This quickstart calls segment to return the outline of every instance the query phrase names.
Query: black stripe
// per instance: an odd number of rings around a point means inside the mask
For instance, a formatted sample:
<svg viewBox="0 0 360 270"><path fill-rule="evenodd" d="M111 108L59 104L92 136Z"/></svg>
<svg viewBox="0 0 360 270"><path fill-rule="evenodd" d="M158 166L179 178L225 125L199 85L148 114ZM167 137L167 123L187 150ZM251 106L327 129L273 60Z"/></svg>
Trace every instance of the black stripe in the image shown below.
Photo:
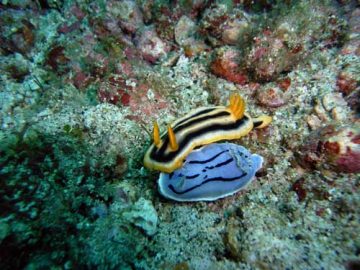
<svg viewBox="0 0 360 270"><path fill-rule="evenodd" d="M230 113L226 111L225 111L212 115L206 115L203 117L189 121L189 122L181 126L177 125L174 128L173 126L173 130L175 134L179 132L184 129L188 128L190 126L195 125L201 122L205 122L206 120L213 119L221 117L230 115ZM167 147L169 142L168 137L168 133L165 133L161 138L164 142L162 146L159 150L164 152L165 151Z"/></svg>
<svg viewBox="0 0 360 270"><path fill-rule="evenodd" d="M230 164L233 160L233 158L231 158L223 162L217 164L213 166L206 166L205 169L209 169L210 170L212 169L221 167L228 164L229 162ZM203 172L206 172L206 170L203 170Z"/></svg>
<svg viewBox="0 0 360 270"><path fill-rule="evenodd" d="M190 176L186 176L186 179L193 179L199 176L199 174L197 174Z"/></svg>
<svg viewBox="0 0 360 270"><path fill-rule="evenodd" d="M213 167L218 168L224 166L230 163L235 159L231 158L225 161L220 163L219 163Z"/></svg>
<svg viewBox="0 0 360 270"><path fill-rule="evenodd" d="M230 113L226 111L224 111L211 115L207 115L191 120L188 122L182 125L177 124L173 129L175 133L194 125L195 125L201 122L205 122L206 120L218 118L225 116L229 116L230 114Z"/></svg>
<svg viewBox="0 0 360 270"><path fill-rule="evenodd" d="M230 182L235 180L240 179L247 175L248 174L244 172L242 175L236 177L230 178L226 178L220 177L210 178L197 185L194 186L183 191L176 191L172 184L168 185L168 186L171 191L179 195L181 195L193 190L197 188L198 188L204 184L208 183L209 182L215 181Z"/></svg>
<svg viewBox="0 0 360 270"><path fill-rule="evenodd" d="M219 163L214 166L206 166L205 168L211 170L209 169L219 168L228 164L232 162L233 160L233 158L231 158L223 162ZM201 174L197 174L190 176L186 176L186 179L193 179L199 176ZM206 170L204 170L206 169L202 170L202 172L206 172Z"/></svg>
<svg viewBox="0 0 360 270"><path fill-rule="evenodd" d="M169 142L168 136L164 139L164 143L159 150L154 146L150 154L151 159L157 162L163 163L170 162L175 159L180 151L189 144L193 140L198 137L200 137L205 134L221 130L225 131L236 130L240 128L250 120L245 114L244 117L230 124L216 124L209 126L203 128L195 131L189 134L185 137L179 142L179 147L177 151L170 152L165 155L166 147Z"/></svg>
<svg viewBox="0 0 360 270"><path fill-rule="evenodd" d="M221 152L206 160L200 160L202 161L198 160L190 161L187 163L192 164L202 164L207 163L212 161L222 154L229 151L230 150L225 150Z"/></svg>
<svg viewBox="0 0 360 270"><path fill-rule="evenodd" d="M263 124L263 121L261 120L253 119L254 128L255 128Z"/></svg>
<svg viewBox="0 0 360 270"><path fill-rule="evenodd" d="M180 125L190 119L194 117L196 117L203 114L206 114L214 110L216 108L204 108L204 110L202 110L193 115L190 115L179 122L178 121L177 126Z"/></svg>

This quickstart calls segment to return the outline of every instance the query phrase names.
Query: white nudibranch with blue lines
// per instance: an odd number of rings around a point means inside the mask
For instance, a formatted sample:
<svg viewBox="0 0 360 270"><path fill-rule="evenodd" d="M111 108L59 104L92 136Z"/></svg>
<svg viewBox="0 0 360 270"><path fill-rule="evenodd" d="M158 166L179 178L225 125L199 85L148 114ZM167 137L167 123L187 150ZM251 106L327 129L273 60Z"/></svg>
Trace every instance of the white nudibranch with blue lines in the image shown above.
<svg viewBox="0 0 360 270"><path fill-rule="evenodd" d="M147 168L161 171L159 182L160 193L166 197L179 201L209 201L228 196L245 187L253 178L257 170L261 168L263 160L261 156L251 153L242 146L228 143L220 144L216 141L238 139L246 135L254 128L265 128L273 119L269 116L264 115L254 118L250 117L245 111L245 101L237 94L232 94L230 98L230 104L226 106L203 107L190 112L167 127L167 131L160 135L159 125L154 122L153 137L153 142L144 156L144 164Z"/></svg>
<svg viewBox="0 0 360 270"><path fill-rule="evenodd" d="M255 174L262 166L263 158L256 154L252 154L245 148L239 145L228 143L214 143L193 151L185 159L182 167L169 174L167 173L161 173L158 181L160 193L167 198L178 201L211 201L231 195L244 188L254 178Z"/></svg>

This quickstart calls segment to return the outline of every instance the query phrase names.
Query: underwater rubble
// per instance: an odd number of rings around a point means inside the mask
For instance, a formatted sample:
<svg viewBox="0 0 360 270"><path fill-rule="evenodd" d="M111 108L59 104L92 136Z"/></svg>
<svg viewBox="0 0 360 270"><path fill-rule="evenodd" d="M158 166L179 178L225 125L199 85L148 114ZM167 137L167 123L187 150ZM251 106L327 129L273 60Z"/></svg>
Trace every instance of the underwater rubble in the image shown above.
<svg viewBox="0 0 360 270"><path fill-rule="evenodd" d="M358 269L360 264L360 104L360 2L355 0L224 1L204 0L183 1L141 0L45 0L33 1L1 0L0 5L0 206L0 269L7 269L308 269ZM157 121L161 134L175 120L200 107L227 105L232 94L239 94L246 103L246 113L253 116L270 115L273 121L266 127L249 131L247 135L232 141L263 157L262 167L247 188L225 198L209 202L177 202L164 198L158 191L159 172L144 168L143 158L151 143L153 122Z"/></svg>

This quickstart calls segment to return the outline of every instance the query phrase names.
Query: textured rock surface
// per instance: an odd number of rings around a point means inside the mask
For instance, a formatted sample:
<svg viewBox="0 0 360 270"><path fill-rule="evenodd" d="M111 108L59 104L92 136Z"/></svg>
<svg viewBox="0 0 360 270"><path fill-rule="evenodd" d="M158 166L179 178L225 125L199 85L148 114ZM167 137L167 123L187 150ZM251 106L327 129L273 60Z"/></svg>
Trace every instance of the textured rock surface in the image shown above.
<svg viewBox="0 0 360 270"><path fill-rule="evenodd" d="M352 126L335 126L329 125L321 129L316 131L312 134L310 136L300 152L303 164L307 167L311 167L331 169L337 172L354 173L360 173L360 167L359 161L360 155L360 127L358 123Z"/></svg>
<svg viewBox="0 0 360 270"><path fill-rule="evenodd" d="M131 210L123 213L124 218L128 221L132 223L136 226L143 230L147 235L151 236L155 234L157 229L158 217L156 211L153 206L151 202L151 201L142 198L135 202L135 203Z"/></svg>
<svg viewBox="0 0 360 270"><path fill-rule="evenodd" d="M7 0L0 3L0 241L0 269L235 269L355 269L359 262L360 230L358 219L360 215L359 180L359 127L360 107L359 10L354 1L209 1L205 0L183 1L69 1L27 1ZM231 93L238 93L244 98L249 115L271 114L274 119L268 128L256 130L235 142L264 157L264 165L246 191L211 203L173 203L161 197L157 190L158 173L144 169L142 163L143 155L149 144L153 121L157 119L162 133L169 123L198 107L225 105Z"/></svg>

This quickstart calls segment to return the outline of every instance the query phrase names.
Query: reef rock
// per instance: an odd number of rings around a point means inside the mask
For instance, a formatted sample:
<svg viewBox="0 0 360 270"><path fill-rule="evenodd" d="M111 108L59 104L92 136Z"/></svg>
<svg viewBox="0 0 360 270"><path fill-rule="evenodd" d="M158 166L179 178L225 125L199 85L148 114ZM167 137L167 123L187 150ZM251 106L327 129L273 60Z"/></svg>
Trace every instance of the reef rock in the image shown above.
<svg viewBox="0 0 360 270"><path fill-rule="evenodd" d="M156 232L157 227L158 219L157 213L154 207L150 201L143 198L140 198L129 211L123 213L123 217L128 221L132 223L137 227L143 230L147 235L151 236L155 234Z"/></svg>
<svg viewBox="0 0 360 270"><path fill-rule="evenodd" d="M215 59L211 65L211 71L216 75L232 82L240 84L245 84L248 80L247 74L242 68L239 63L240 57L240 52L234 48L226 47L222 47L216 51Z"/></svg>
<svg viewBox="0 0 360 270"><path fill-rule="evenodd" d="M206 35L211 44L215 46L222 45L235 45L239 43L244 43L244 41L248 41L250 37L251 30L253 26L250 20L250 16L242 10L237 8L233 9L229 9L227 5L223 4L215 4L208 8L204 13L203 18L201 22L201 32Z"/></svg>
<svg viewBox="0 0 360 270"><path fill-rule="evenodd" d="M290 71L292 67L298 63L302 56L303 48L301 44L295 45L292 47L287 46L285 40L279 37L277 33L273 33L270 31L265 30L263 34L255 38L255 41L246 57L247 69L254 74L254 78L258 81L268 81L276 79L280 73Z"/></svg>
<svg viewBox="0 0 360 270"><path fill-rule="evenodd" d="M107 6L107 11L110 13L108 14L110 18L116 18L121 29L126 32L131 33L135 33L139 28L143 26L143 17L141 12L135 1L108 1Z"/></svg>
<svg viewBox="0 0 360 270"><path fill-rule="evenodd" d="M304 167L315 169L330 169L336 172L352 173L356 173L360 172L360 124L357 123L352 126L341 126L329 125L319 130L313 132L309 137L306 144L298 151L299 162Z"/></svg>
<svg viewBox="0 0 360 270"><path fill-rule="evenodd" d="M175 34L175 39L177 43L178 44L182 46L184 45L188 45L190 40L192 40L192 36L194 35L196 30L196 26L195 24L191 19L184 15L180 19L177 23L174 30Z"/></svg>
<svg viewBox="0 0 360 270"><path fill-rule="evenodd" d="M156 32L152 29L146 29L141 35L137 46L140 51L143 58L147 61L153 64L158 60L161 58L166 56L169 51L169 49L167 45L157 36Z"/></svg>
<svg viewBox="0 0 360 270"><path fill-rule="evenodd" d="M222 33L221 38L224 43L230 45L234 45L238 43L238 42L242 40L246 40L249 35L249 29L250 29L248 20L244 18L245 19L231 19L225 22L222 26Z"/></svg>
<svg viewBox="0 0 360 270"><path fill-rule="evenodd" d="M271 108L275 108L280 107L286 104L286 98L285 100L284 94L279 88L275 87L274 88L262 89L258 89L257 94L257 99L259 104L263 106Z"/></svg>

